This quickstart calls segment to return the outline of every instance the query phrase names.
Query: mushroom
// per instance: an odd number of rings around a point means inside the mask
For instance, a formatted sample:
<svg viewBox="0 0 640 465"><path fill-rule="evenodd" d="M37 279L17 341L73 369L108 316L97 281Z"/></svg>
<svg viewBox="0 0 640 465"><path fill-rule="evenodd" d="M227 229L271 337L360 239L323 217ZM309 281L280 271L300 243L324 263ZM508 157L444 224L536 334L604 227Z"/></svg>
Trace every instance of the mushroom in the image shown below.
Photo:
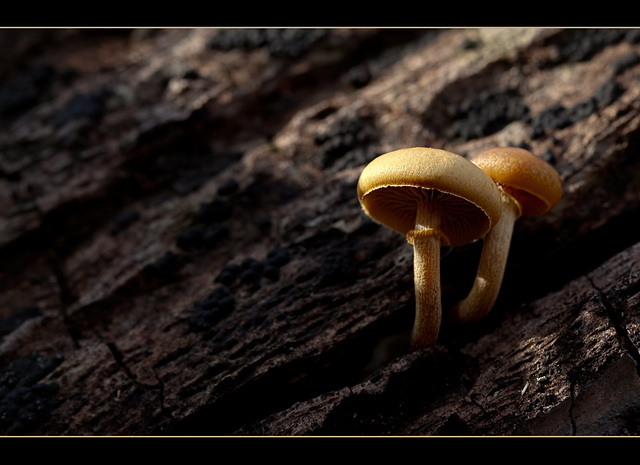
<svg viewBox="0 0 640 465"><path fill-rule="evenodd" d="M482 151L469 160L489 175L500 188L502 203L502 214L500 220L485 237L475 280L471 290L467 297L453 307L450 315L453 322L472 322L483 318L495 304L502 283L515 222L522 216L537 216L546 213L556 205L562 196L562 182L559 175L554 168L542 159L525 149L514 147L497 147Z"/></svg>
<svg viewBox="0 0 640 465"><path fill-rule="evenodd" d="M413 347L423 347L433 344L437 340L442 318L442 308L440 284L440 247L457 245L474 241L485 235L498 220L501 213L501 206L499 189L487 174L463 157L440 149L416 147L394 151L378 156L364 168L358 181L357 192L360 203L365 213L375 221L405 235L407 240L414 248L414 281L416 297L415 318L410 341Z"/></svg>

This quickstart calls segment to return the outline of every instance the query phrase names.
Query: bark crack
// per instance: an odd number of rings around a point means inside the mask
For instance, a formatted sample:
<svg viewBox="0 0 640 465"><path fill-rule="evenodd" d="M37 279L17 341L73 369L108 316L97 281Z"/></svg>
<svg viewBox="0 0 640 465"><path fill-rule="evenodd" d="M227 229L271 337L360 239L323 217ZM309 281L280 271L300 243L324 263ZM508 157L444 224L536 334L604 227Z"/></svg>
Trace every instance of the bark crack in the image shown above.
<svg viewBox="0 0 640 465"><path fill-rule="evenodd" d="M572 380L570 386L570 400L571 400L568 411L571 427L571 436L576 436L577 432L577 425L575 419L573 415L573 411L575 406L576 397L575 393L576 381Z"/></svg>
<svg viewBox="0 0 640 465"><path fill-rule="evenodd" d="M158 389L161 387L160 384L146 384L139 381L131 371L124 361L124 357L117 347L114 343L107 343L107 346L112 354L117 365L130 380L136 385L142 388L147 389Z"/></svg>
<svg viewBox="0 0 640 465"><path fill-rule="evenodd" d="M155 374L158 381L156 384L150 384L139 381L125 362L123 355L114 343L110 342L106 344L114 358L115 362L129 380L135 385L146 390L154 390L158 391L160 399L160 409L166 418L173 419L173 418L165 407L164 385L159 377Z"/></svg>
<svg viewBox="0 0 640 465"><path fill-rule="evenodd" d="M76 298L69 284L63 265L63 259L54 242L55 233L45 226L39 229L38 236L41 241L44 245L44 251L48 264L57 286L58 295L61 311L61 316L70 338L75 347L79 349L79 334L68 317L68 311L69 307L76 299ZM46 215L35 201L34 204L41 225L46 225Z"/></svg>
<svg viewBox="0 0 640 465"><path fill-rule="evenodd" d="M599 302L605 310L620 340L622 346L633 359L636 364L636 372L640 378L640 350L633 342L624 326L622 322L623 310L610 300L607 296L593 281L588 275L587 278L593 287Z"/></svg>

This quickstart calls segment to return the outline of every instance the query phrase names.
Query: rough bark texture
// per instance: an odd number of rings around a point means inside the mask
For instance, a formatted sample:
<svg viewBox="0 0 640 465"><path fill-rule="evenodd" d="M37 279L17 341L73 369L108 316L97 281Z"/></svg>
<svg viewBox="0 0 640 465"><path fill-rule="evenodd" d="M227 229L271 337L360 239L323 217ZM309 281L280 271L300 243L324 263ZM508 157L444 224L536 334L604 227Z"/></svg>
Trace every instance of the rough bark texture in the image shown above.
<svg viewBox="0 0 640 465"><path fill-rule="evenodd" d="M640 35L637 30L507 29L153 30L0 30L0 430L3 434L62 435L632 435L640 433L640 231ZM414 309L412 249L404 238L370 221L360 210L355 191L361 167L379 154L402 147L433 146L467 156L494 145L522 145L552 163L564 181L564 197L549 214L517 221L505 279L497 304L485 320L464 329L445 324L435 347L411 351L407 347ZM441 250L442 294L445 311L469 292L482 242Z"/></svg>

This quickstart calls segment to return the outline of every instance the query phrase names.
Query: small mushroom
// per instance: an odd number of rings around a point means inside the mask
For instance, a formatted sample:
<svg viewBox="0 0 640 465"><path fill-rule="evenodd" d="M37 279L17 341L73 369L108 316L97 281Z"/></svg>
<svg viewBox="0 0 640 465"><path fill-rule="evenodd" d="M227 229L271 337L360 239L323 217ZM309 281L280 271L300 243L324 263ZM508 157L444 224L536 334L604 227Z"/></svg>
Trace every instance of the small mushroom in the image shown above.
<svg viewBox="0 0 640 465"><path fill-rule="evenodd" d="M494 182L480 169L461 156L439 149L418 147L398 150L381 155L369 163L362 172L357 185L358 198L366 214L376 221L406 236L407 240L414 248L414 278L416 298L415 320L411 338L412 347L421 347L432 345L437 340L442 318L440 279L440 247L471 242L485 235L498 220L501 213L500 193Z"/></svg>
<svg viewBox="0 0 640 465"><path fill-rule="evenodd" d="M477 273L473 286L468 296L456 305L451 312L451 319L455 322L472 322L483 318L495 304L502 283L515 222L522 216L537 216L546 213L558 203L562 195L562 182L559 175L551 165L527 150L515 147L497 147L482 151L471 158L471 162L488 174L500 188L502 203L502 214L500 220L485 237Z"/></svg>

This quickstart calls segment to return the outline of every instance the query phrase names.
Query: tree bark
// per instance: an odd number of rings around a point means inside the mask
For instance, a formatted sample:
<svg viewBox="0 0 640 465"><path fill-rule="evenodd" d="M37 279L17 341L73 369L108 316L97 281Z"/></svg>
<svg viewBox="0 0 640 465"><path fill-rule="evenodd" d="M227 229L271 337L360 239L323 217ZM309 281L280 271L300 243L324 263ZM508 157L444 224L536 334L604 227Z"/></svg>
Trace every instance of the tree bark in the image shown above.
<svg viewBox="0 0 640 465"><path fill-rule="evenodd" d="M640 243L637 220L640 209L640 34L634 29L493 29L489 29L167 30L0 30L0 226L0 434L46 435L635 435L639 433ZM560 172L564 185L563 199L548 215L516 221L505 277L496 305L484 320L461 328L443 324L436 345L416 350L408 346L414 315L413 250L404 237L372 222L359 208L355 187L362 168L378 154L405 147L432 146L467 156L496 145L519 145L546 159ZM482 242L441 250L440 270L443 312L464 297L473 283Z"/></svg>

